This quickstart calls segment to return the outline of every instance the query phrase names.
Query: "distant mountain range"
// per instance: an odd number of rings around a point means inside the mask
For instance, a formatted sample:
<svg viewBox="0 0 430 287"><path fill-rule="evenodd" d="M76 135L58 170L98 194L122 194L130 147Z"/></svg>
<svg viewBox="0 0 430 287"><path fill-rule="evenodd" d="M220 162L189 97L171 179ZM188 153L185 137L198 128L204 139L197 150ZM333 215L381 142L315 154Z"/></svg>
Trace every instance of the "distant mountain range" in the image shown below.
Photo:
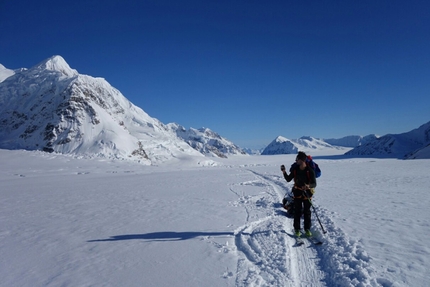
<svg viewBox="0 0 430 287"><path fill-rule="evenodd" d="M304 136L298 139L288 139L284 137L280 136L276 138L263 150L261 154L266 155L283 154L287 154L296 153L299 151L326 150L334 150L344 148L352 148L357 147L373 140L377 139L377 136L372 134L364 137L360 136L347 136L342 138L336 139L320 139L308 136Z"/></svg>
<svg viewBox="0 0 430 287"><path fill-rule="evenodd" d="M324 139L325 142L331 145L338 146L349 147L353 148L359 146L360 146L366 143L374 140L378 138L375 134L369 134L371 135L364 136L364 137L356 135L347 136L342 138L336 139Z"/></svg>
<svg viewBox="0 0 430 287"><path fill-rule="evenodd" d="M116 89L103 79L80 74L69 66L61 56L54 56L29 69L10 70L0 64L0 148L38 150L91 157L99 157L137 160L146 164L153 164L186 156L205 157L219 157L223 158L234 155L258 154L258 151L244 150L208 128L195 129L191 128L187 129L176 123L164 124L152 117L130 102ZM309 137L292 140L279 136L260 152L265 155L295 153L300 150L338 150L344 147L353 148L346 154L353 156L378 156L404 158L430 158L429 123L407 133L378 137L374 135L362 136L349 136L338 139L320 139Z"/></svg>
<svg viewBox="0 0 430 287"><path fill-rule="evenodd" d="M261 153L263 155L288 154L293 154L299 151L317 150L326 149L337 149L338 147L329 144L323 140L318 139L311 137L304 137L297 139L289 139L279 136L271 142Z"/></svg>
<svg viewBox="0 0 430 287"><path fill-rule="evenodd" d="M367 156L390 157L411 159L426 158L430 158L430 122L426 123L418 128L408 132L400 134L390 134L368 141L346 153L347 155L358 156Z"/></svg>
<svg viewBox="0 0 430 287"><path fill-rule="evenodd" d="M417 159L430 158L430 121L418 128L406 133L398 134L390 134L379 137L373 134L364 137L358 136L349 136L338 139L319 139L311 137L304 137L297 139L290 139L280 136L276 138L260 153L264 155L285 154L293 154L299 151L326 150L338 149L341 147L353 147L344 155L366 157L383 157L407 159Z"/></svg>

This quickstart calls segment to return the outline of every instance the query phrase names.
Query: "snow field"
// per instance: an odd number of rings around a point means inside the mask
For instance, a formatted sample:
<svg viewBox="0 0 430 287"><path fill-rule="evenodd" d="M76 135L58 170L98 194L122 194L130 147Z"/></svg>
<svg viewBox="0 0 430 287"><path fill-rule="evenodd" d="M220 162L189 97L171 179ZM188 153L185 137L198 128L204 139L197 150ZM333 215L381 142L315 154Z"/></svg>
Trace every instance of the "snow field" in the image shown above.
<svg viewBox="0 0 430 287"><path fill-rule="evenodd" d="M293 162L294 155L234 157L198 166L195 160L163 166L145 166L125 161L108 161L77 159L67 156L34 152L0 150L0 156L4 164L0 168L0 279L0 286L121 286L150 286L425 286L426 271L430 266L429 234L426 183L430 160L403 161L387 159L338 159L314 156L323 171L314 200L315 207L327 234L322 234L314 212L312 232L325 242L319 247L306 240L304 246L298 247L292 235L292 219L286 217L280 203L284 195L291 187L282 177L278 166Z"/></svg>

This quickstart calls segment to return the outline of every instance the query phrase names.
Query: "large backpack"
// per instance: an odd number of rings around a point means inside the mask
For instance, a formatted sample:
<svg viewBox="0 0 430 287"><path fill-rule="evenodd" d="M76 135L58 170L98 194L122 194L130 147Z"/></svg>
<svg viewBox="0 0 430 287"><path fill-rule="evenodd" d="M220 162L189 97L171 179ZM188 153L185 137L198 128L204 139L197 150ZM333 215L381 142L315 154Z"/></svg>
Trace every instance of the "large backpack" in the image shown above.
<svg viewBox="0 0 430 287"><path fill-rule="evenodd" d="M317 178L321 176L321 170L318 165L318 164L315 163L310 155L308 155L306 160L306 164L314 170L315 176Z"/></svg>

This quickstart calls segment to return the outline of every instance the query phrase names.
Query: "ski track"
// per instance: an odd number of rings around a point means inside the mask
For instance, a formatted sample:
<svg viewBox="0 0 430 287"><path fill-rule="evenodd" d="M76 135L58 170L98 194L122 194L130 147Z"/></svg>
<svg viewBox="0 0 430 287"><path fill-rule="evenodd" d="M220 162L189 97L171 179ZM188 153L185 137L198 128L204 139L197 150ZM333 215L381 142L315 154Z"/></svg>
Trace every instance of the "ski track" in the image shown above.
<svg viewBox="0 0 430 287"><path fill-rule="evenodd" d="M323 241L323 245L317 246L305 239L305 245L297 246L293 233L293 219L286 216L281 205L282 198L286 192L290 190L284 178L276 175L261 174L248 168L245 172L252 173L255 179L231 185L230 189L238 198L232 205L245 208L246 214L246 223L235 230L235 243L238 256L235 286L393 286L393 282L377 276L371 266L371 259L358 241L352 240L330 220L330 211L314 206L327 233L323 236L314 213L312 217L312 231L317 238ZM254 192L247 194L247 187L252 187ZM255 189L259 190L256 195Z"/></svg>

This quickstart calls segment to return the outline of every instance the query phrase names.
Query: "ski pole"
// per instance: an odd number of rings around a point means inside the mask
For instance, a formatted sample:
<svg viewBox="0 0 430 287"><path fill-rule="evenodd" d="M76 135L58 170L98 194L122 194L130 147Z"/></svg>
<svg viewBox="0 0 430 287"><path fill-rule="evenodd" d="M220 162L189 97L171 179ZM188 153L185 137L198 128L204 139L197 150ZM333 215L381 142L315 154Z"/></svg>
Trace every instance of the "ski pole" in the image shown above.
<svg viewBox="0 0 430 287"><path fill-rule="evenodd" d="M322 230L325 235L327 232L324 228L321 222L314 206L310 198L306 196L305 191L303 191L303 196L305 196L308 200L312 207L316 216Z"/></svg>
<svg viewBox="0 0 430 287"><path fill-rule="evenodd" d="M315 208L310 199L308 199L311 205L312 206L318 221L324 234L328 233L327 232L324 228L319 218Z"/></svg>

